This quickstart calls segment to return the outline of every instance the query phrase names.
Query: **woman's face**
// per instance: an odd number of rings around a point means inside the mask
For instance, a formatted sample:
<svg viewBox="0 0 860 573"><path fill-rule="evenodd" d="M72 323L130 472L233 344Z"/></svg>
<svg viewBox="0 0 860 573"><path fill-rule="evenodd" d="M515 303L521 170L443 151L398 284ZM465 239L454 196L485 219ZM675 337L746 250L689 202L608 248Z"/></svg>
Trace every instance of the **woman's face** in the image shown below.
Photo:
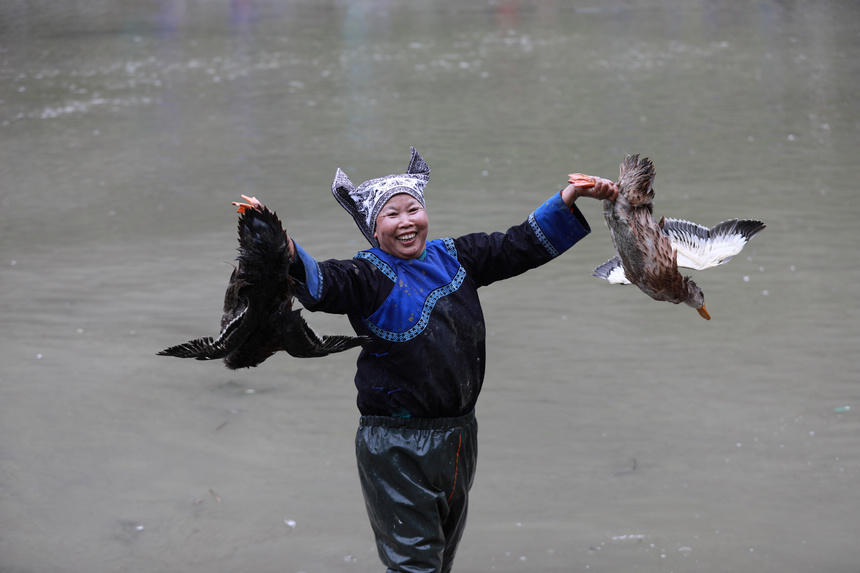
<svg viewBox="0 0 860 573"><path fill-rule="evenodd" d="M387 253L402 259L414 259L420 257L424 251L429 227L426 211L419 201L407 194L401 193L390 198L377 216L375 236L382 250Z"/></svg>

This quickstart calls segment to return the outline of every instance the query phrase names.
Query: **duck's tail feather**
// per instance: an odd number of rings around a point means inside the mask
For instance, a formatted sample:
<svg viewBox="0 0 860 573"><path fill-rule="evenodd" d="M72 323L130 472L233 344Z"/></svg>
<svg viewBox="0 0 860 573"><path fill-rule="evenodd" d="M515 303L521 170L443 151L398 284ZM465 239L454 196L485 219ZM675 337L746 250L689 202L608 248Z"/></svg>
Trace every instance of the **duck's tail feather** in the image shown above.
<svg viewBox="0 0 860 573"><path fill-rule="evenodd" d="M248 209L240 215L238 224L240 260L252 261L258 265L271 265L284 268L284 273L289 267L289 252L286 233L283 224L275 212L264 207L260 209Z"/></svg>
<svg viewBox="0 0 860 573"><path fill-rule="evenodd" d="M607 280L611 284L632 284L630 280L626 277L621 260L617 255L595 269L592 275L593 276Z"/></svg>
<svg viewBox="0 0 860 573"><path fill-rule="evenodd" d="M653 186L653 181L656 174L653 164L648 158L642 158L637 154L626 156L620 166L620 173L618 183L619 193L623 195L629 204L634 207L651 205L653 201L655 192Z"/></svg>

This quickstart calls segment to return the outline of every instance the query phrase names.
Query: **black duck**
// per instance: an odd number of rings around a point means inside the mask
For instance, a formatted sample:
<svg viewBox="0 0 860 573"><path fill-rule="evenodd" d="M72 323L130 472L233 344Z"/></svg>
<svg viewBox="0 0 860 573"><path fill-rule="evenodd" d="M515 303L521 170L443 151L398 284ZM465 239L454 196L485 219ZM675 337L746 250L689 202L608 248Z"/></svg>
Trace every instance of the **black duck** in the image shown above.
<svg viewBox="0 0 860 573"><path fill-rule="evenodd" d="M220 335L215 339L208 337L196 339L161 351L158 355L205 360L223 359L227 368L236 369L257 366L275 353L282 350L295 357L320 357L350 349L367 341L366 337L338 335L321 337L312 330L301 315L299 309L292 309L295 286L289 275L290 256L284 227L276 214L261 205L258 209L241 209L238 226L239 242L237 264L232 273L225 295Z"/></svg>

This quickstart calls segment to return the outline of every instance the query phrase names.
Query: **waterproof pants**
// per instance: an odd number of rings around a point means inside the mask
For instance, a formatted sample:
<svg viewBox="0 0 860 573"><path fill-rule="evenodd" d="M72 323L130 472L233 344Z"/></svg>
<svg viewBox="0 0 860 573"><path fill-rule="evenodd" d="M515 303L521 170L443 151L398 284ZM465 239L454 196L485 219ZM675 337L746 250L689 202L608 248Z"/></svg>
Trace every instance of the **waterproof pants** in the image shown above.
<svg viewBox="0 0 860 573"><path fill-rule="evenodd" d="M473 413L457 418L404 418L363 416L356 436L356 451L360 480L369 517L376 539L378 554L390 573L447 573L451 571L455 554L465 526L469 491L472 486L477 459L477 421Z"/></svg>

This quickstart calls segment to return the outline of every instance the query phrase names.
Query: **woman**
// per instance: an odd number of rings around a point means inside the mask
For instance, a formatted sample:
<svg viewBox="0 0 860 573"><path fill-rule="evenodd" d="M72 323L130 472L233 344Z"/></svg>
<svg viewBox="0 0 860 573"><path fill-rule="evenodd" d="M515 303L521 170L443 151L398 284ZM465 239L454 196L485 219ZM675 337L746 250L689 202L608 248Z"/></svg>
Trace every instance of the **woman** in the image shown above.
<svg viewBox="0 0 860 573"><path fill-rule="evenodd" d="M361 417L355 443L359 475L380 558L390 571L410 573L449 572L464 528L477 455L477 427L474 411L485 373L485 326L477 288L521 274L557 257L591 231L575 203L579 197L614 200L618 191L612 181L580 175L571 176L570 184L534 211L527 220L503 233L478 233L427 241L429 225L423 193L429 178L429 168L414 148L407 172L366 181L356 188L339 168L332 186L333 195L350 214L372 247L349 260L317 261L291 239L291 276L298 282L297 297L308 310L346 314L356 332L372 339L360 352L355 380ZM261 206L254 198L239 209Z"/></svg>

